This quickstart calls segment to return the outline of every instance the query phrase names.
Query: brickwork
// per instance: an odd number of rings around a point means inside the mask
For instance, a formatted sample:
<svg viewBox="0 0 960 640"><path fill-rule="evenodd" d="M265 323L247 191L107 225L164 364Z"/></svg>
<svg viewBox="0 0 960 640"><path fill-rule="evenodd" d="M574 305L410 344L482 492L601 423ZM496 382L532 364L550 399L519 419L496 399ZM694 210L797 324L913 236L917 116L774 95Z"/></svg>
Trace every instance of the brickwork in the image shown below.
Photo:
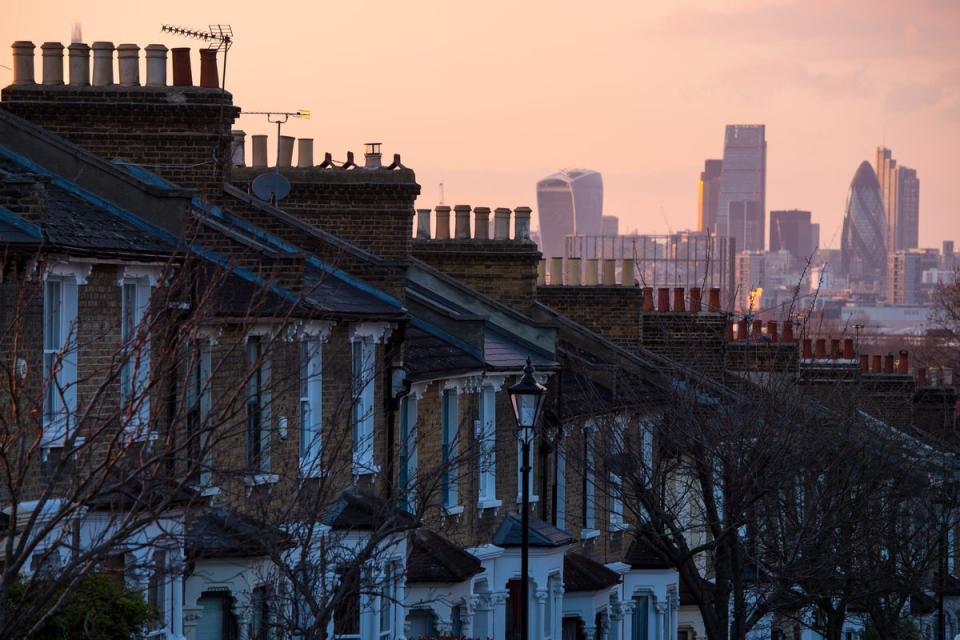
<svg viewBox="0 0 960 640"><path fill-rule="evenodd" d="M641 346L640 325L640 318L642 310L642 293L639 288L614 286L538 286L536 292L538 301L611 341L628 350L635 351Z"/></svg>
<svg viewBox="0 0 960 640"><path fill-rule="evenodd" d="M641 315L641 339L643 347L648 350L694 368L704 373L716 375L722 371L725 365L726 329L726 315L721 313L704 312L698 313L670 312L647 312Z"/></svg>
<svg viewBox="0 0 960 640"><path fill-rule="evenodd" d="M541 256L535 242L519 240L418 240L412 244L413 256L486 295L525 314L530 314L536 295L537 269Z"/></svg>
<svg viewBox="0 0 960 640"><path fill-rule="evenodd" d="M219 90L194 87L84 87L29 85L12 85L3 89L0 107L43 127L108 160L119 159L138 164L176 184L201 190L207 196L215 195L229 172L229 155L231 126L241 110L233 105L231 94Z"/></svg>

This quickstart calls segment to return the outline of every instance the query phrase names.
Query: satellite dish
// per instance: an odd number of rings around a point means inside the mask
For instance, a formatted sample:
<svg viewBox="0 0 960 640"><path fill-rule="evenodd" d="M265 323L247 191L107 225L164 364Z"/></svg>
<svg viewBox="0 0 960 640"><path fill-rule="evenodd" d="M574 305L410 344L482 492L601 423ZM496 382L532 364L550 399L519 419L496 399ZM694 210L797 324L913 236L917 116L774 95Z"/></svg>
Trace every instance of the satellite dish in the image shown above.
<svg viewBox="0 0 960 640"><path fill-rule="evenodd" d="M259 175L252 181L252 189L255 195L262 200L267 201L278 201L286 197L290 191L290 181L283 176L275 172L270 172Z"/></svg>

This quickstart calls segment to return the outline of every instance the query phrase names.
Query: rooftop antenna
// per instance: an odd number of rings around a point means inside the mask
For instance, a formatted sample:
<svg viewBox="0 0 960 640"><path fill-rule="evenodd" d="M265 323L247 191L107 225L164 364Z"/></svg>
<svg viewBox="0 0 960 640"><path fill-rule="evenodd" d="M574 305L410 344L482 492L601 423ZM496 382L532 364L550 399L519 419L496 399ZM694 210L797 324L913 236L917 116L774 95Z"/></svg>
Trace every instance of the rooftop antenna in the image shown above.
<svg viewBox="0 0 960 640"><path fill-rule="evenodd" d="M219 51L223 51L223 70L221 76L221 90L225 90L225 86L227 66L227 54L233 43L233 34L231 25L221 24L209 25L208 30L203 31L172 25L164 24L161 28L162 32L189 38L201 40L209 43L208 49Z"/></svg>
<svg viewBox="0 0 960 640"><path fill-rule="evenodd" d="M310 119L310 111L303 109L293 112L242 112L241 115L265 115L269 124L277 124L277 146L276 163L274 172L261 174L254 179L252 185L255 195L263 200L269 201L274 205L289 194L290 182L280 174L280 161L281 157L280 142L281 126L292 118Z"/></svg>

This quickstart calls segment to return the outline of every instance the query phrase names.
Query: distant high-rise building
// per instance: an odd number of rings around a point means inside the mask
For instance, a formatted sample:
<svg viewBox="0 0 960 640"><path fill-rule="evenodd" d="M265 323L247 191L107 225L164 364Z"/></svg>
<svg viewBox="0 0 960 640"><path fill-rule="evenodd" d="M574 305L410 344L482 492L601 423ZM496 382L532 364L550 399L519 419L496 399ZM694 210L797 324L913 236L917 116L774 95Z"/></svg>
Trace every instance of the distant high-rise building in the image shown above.
<svg viewBox="0 0 960 640"><path fill-rule="evenodd" d="M617 216L604 215L602 218L602 236L615 236L619 235L619 220Z"/></svg>
<svg viewBox="0 0 960 640"><path fill-rule="evenodd" d="M716 220L717 234L735 238L738 249L749 251L762 251L764 247L765 225L766 145L764 125L727 125L725 132L724 153L722 163Z"/></svg>
<svg viewBox="0 0 960 640"><path fill-rule="evenodd" d="M940 253L935 249L911 249L892 252L887 256L887 278L886 282L887 294L887 302L892 304L909 305L921 304L928 301L930 292L935 285L937 280L925 286L923 280L923 273L938 269L940 262Z"/></svg>
<svg viewBox="0 0 960 640"><path fill-rule="evenodd" d="M722 160L716 159L707 159L704 165L704 169L701 173L698 188L698 230L717 233L715 228L720 189L720 179L722 167Z"/></svg>
<svg viewBox="0 0 960 640"><path fill-rule="evenodd" d="M843 272L855 277L882 277L886 268L886 231L882 192L876 175L869 162L865 161L860 164L851 183L846 204L841 243Z"/></svg>
<svg viewBox="0 0 960 640"><path fill-rule="evenodd" d="M745 313L755 313L761 309L762 289L765 283L765 269L766 265L765 254L761 251L744 251L736 254L735 263L735 295L736 310Z"/></svg>
<svg viewBox="0 0 960 640"><path fill-rule="evenodd" d="M892 156L892 151L885 147L877 147L874 162L874 168L881 190L885 216L887 252L918 248L919 214L919 181L915 169L900 165Z"/></svg>
<svg viewBox="0 0 960 640"><path fill-rule="evenodd" d="M794 210L770 211L769 251L773 252L783 250L789 251L796 259L805 260L812 256L819 244L819 225L811 224L811 215L810 211Z"/></svg>
<svg viewBox="0 0 960 640"><path fill-rule="evenodd" d="M573 234L586 235L602 235L603 185L601 173L586 169L566 169L540 180L537 184L537 194L539 225L541 236L541 248L545 258L563 256L565 236Z"/></svg>

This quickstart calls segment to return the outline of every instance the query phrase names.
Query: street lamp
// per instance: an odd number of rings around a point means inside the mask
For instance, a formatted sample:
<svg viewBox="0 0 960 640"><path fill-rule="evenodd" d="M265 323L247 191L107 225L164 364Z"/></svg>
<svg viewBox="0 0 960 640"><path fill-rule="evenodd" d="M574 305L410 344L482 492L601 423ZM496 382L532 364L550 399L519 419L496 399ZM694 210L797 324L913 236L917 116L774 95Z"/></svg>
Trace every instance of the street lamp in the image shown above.
<svg viewBox="0 0 960 640"><path fill-rule="evenodd" d="M536 424L540 414L546 394L546 388L537 382L534 376L535 370L528 356L520 381L507 389L512 402L520 440L522 445L522 465L520 470L522 479L522 504L521 521L522 525L520 605L521 619L521 640L529 640L529 500L530 445L534 437Z"/></svg>

